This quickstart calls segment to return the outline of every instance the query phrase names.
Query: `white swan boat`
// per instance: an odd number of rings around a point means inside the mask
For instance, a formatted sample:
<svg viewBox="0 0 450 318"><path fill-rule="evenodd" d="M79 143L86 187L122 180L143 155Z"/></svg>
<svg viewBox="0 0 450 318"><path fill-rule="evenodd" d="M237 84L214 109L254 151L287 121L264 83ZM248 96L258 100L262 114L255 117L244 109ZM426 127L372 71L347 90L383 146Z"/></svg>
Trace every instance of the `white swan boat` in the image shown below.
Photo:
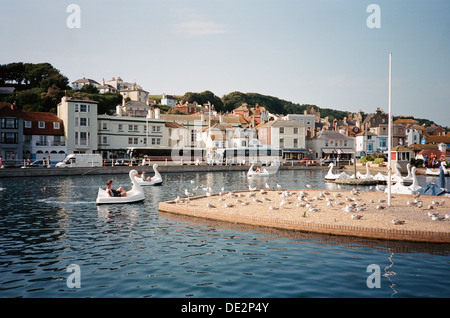
<svg viewBox="0 0 450 318"><path fill-rule="evenodd" d="M439 176L440 174L440 170L443 169L444 173L444 175L450 175L450 169L447 169L445 168L446 164L443 160L441 163L441 167L438 169L433 169L427 168L425 174L429 176Z"/></svg>
<svg viewBox="0 0 450 318"><path fill-rule="evenodd" d="M161 185L163 181L161 176L158 170L159 168L160 167L156 164L153 164L154 176L149 179L145 180L141 179L143 178L137 175L133 177L139 185L144 186L150 186Z"/></svg>
<svg viewBox="0 0 450 318"><path fill-rule="evenodd" d="M363 174L359 172L356 173L357 178L360 179L365 179L367 180L375 178L371 174L369 170L369 164L367 161L366 166L366 174Z"/></svg>
<svg viewBox="0 0 450 318"><path fill-rule="evenodd" d="M345 179L349 178L349 175L344 172L335 174L333 171L334 165L335 164L331 163L329 165L330 168L328 172L325 177L325 180L332 180L341 179Z"/></svg>
<svg viewBox="0 0 450 318"><path fill-rule="evenodd" d="M134 170L129 171L129 176L132 183L132 189L126 192L127 196L115 197L111 197L105 189L99 188L97 197L96 202L98 204L107 204L128 203L132 203L142 201L145 199L144 193L140 185L136 182L135 177L138 171Z"/></svg>
<svg viewBox="0 0 450 318"><path fill-rule="evenodd" d="M260 177L269 176L269 172L265 168L260 170L261 171L256 171L254 168L254 164L252 163L248 171L247 176L250 177L254 176L256 177Z"/></svg>
<svg viewBox="0 0 450 318"><path fill-rule="evenodd" d="M404 180L400 180L395 183L395 184L391 186L391 193L402 194L414 194L421 188L418 184L418 181L416 175L416 167L413 167L411 172L412 178L412 184L408 186L404 184ZM386 188L384 193L388 193L388 188Z"/></svg>

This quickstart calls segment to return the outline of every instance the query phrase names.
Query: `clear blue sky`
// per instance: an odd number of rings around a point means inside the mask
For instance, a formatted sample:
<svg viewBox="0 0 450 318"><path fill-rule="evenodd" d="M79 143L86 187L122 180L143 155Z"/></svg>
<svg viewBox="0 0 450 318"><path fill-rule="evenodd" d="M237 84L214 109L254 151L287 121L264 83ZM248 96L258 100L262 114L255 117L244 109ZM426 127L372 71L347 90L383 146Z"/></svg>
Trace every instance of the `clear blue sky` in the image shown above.
<svg viewBox="0 0 450 318"><path fill-rule="evenodd" d="M102 1L47 1L3 0L0 15L0 32L3 44L0 53L0 63L23 62L50 62L72 81L84 77L100 80L119 76L125 81L136 82L152 94L183 94L188 91L198 92L210 90L220 97L233 91L252 92L275 96L292 102L355 112L360 109L369 114L379 107L388 112L388 80L389 52L393 53L393 80L392 115L410 115L420 118L429 118L441 125L450 126L450 0L415 1L391 0L387 1L337 0L222 0ZM79 4L81 11L81 28L67 28L66 21L70 14L65 10L70 3ZM365 11L370 4L377 4L380 9L380 28L368 28L366 20L372 13Z"/></svg>

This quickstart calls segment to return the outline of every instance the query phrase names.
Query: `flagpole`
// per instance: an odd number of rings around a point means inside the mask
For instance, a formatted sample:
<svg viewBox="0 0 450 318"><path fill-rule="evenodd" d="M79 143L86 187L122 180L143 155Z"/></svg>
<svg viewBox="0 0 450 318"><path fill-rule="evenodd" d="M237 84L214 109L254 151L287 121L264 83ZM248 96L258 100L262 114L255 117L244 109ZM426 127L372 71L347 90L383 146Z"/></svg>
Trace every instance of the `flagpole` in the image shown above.
<svg viewBox="0 0 450 318"><path fill-rule="evenodd" d="M391 206L391 168L392 170L391 163L391 159L392 137L392 118L391 114L392 90L392 54L390 51L389 56L389 97L388 104L389 106L388 113L389 118L388 123L388 168L389 166L388 173L388 206Z"/></svg>

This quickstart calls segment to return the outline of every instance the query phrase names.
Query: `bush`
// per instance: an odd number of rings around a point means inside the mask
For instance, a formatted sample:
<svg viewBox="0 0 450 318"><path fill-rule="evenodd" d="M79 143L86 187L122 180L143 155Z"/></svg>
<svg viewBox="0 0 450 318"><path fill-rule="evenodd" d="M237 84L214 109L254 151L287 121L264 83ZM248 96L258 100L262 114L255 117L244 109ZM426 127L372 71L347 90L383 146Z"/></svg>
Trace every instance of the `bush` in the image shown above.
<svg viewBox="0 0 450 318"><path fill-rule="evenodd" d="M385 159L383 158L376 158L373 163L376 164L380 164L384 163Z"/></svg>

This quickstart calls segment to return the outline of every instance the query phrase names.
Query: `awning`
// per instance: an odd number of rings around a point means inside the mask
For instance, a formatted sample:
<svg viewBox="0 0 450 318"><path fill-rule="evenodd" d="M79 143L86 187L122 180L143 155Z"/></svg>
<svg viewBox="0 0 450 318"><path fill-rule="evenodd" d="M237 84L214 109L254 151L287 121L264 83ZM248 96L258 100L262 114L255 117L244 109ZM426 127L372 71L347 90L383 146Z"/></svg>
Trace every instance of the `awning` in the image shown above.
<svg viewBox="0 0 450 318"><path fill-rule="evenodd" d="M349 149L333 148L325 148L327 149L322 149L322 152L326 154L332 154L330 153L337 154L353 154L355 151L353 149Z"/></svg>
<svg viewBox="0 0 450 318"><path fill-rule="evenodd" d="M284 152L293 153L305 153L309 152L305 149L299 149L295 148L297 149L285 149L281 150Z"/></svg>

